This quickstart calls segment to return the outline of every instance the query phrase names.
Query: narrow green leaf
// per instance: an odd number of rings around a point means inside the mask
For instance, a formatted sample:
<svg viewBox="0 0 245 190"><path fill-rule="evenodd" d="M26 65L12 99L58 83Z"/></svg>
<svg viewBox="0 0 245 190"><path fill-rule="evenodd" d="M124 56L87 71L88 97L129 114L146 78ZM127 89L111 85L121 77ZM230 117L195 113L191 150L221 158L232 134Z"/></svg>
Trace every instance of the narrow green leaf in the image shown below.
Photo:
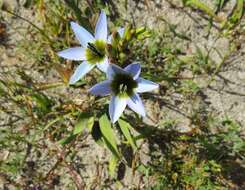
<svg viewBox="0 0 245 190"><path fill-rule="evenodd" d="M75 126L73 131L73 135L76 135L82 132L85 127L89 128L89 129L93 126L94 122L94 117L93 117L86 113L81 113L83 114L80 114L77 122Z"/></svg>
<svg viewBox="0 0 245 190"><path fill-rule="evenodd" d="M136 28L135 34L137 39L140 40L147 38L149 38L151 35L150 31L149 31L144 27L139 27L141 28Z"/></svg>
<svg viewBox="0 0 245 190"><path fill-rule="evenodd" d="M215 21L220 22L224 21L214 13L216 12L213 10L204 3L202 1L198 0L182 0L183 4L187 6L189 6L193 8L198 9L202 11L208 15L208 16L212 17Z"/></svg>
<svg viewBox="0 0 245 190"><path fill-rule="evenodd" d="M210 16L214 17L216 16L213 10L208 7L207 5L202 2L198 0L182 0L185 5L188 6L189 6L200 9L201 10Z"/></svg>
<svg viewBox="0 0 245 190"><path fill-rule="evenodd" d="M91 116L87 113L83 113L79 115L78 120L73 130L69 136L62 139L58 142L59 144L64 145L68 144L72 141L77 137L77 135L81 133L85 127L91 128L92 125L93 127L94 121L94 117Z"/></svg>
<svg viewBox="0 0 245 190"><path fill-rule="evenodd" d="M244 13L244 0L237 0L236 2L236 6L234 8L230 17L224 22L222 27L223 29L227 29L228 31L230 30L239 23Z"/></svg>
<svg viewBox="0 0 245 190"><path fill-rule="evenodd" d="M122 132L125 137L129 143L132 147L134 151L137 149L136 143L134 138L132 136L129 130L131 128L132 128L130 124L129 123L125 121L120 119L119 121L119 125Z"/></svg>
<svg viewBox="0 0 245 190"><path fill-rule="evenodd" d="M235 24L242 18L244 10L244 0L237 0L236 6L234 10L233 9L233 13L232 15L229 19L229 21L233 24Z"/></svg>
<svg viewBox="0 0 245 190"><path fill-rule="evenodd" d="M68 144L76 138L76 135L71 134L70 136L64 138L57 142L60 143L58 144L64 145Z"/></svg>
<svg viewBox="0 0 245 190"><path fill-rule="evenodd" d="M111 177L114 177L115 176L116 166L117 168L118 158L117 157L112 155L112 157L109 162L109 173Z"/></svg>
<svg viewBox="0 0 245 190"><path fill-rule="evenodd" d="M36 93L31 95L32 100L36 103L36 107L38 110L39 111L45 113L49 113L47 112L51 111L52 101L45 95L41 93Z"/></svg>
<svg viewBox="0 0 245 190"><path fill-rule="evenodd" d="M113 154L115 156L118 158L121 157L118 155L120 155L118 150L117 145L116 137L111 127L111 124L106 115L105 113L99 120L100 130L102 134L104 140L108 148Z"/></svg>
<svg viewBox="0 0 245 190"><path fill-rule="evenodd" d="M1 82L0 80L0 95L3 95L5 93L4 86Z"/></svg>
<svg viewBox="0 0 245 190"><path fill-rule="evenodd" d="M224 6L226 2L226 0L216 0L215 2L216 8L216 12L215 10L216 13L220 11L221 11L221 10Z"/></svg>

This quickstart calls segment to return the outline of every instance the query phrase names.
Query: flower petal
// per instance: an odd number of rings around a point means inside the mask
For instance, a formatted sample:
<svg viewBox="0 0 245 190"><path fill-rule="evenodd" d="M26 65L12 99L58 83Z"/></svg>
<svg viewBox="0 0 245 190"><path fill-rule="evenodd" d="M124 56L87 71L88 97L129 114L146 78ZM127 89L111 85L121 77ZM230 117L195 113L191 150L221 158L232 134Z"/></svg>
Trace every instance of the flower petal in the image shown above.
<svg viewBox="0 0 245 190"><path fill-rule="evenodd" d="M111 89L110 85L111 81L107 80L102 82L101 82L95 85L91 88L89 90L90 93L94 95L103 96L105 96L111 93Z"/></svg>
<svg viewBox="0 0 245 190"><path fill-rule="evenodd" d="M127 72L123 70L123 69L118 66L114 64L110 64L107 70L106 75L107 73L107 78L109 79L113 79L114 75L120 73L127 74Z"/></svg>
<svg viewBox="0 0 245 190"><path fill-rule="evenodd" d="M75 47L73 48L69 48L59 52L58 53L59 56L70 60L85 60L85 49L81 47Z"/></svg>
<svg viewBox="0 0 245 190"><path fill-rule="evenodd" d="M103 61L104 62L98 63L97 62L97 66L101 71L106 73L108 69L109 65L109 62L108 57L105 57Z"/></svg>
<svg viewBox="0 0 245 190"><path fill-rule="evenodd" d="M136 92L140 92L140 93L144 92L151 91L158 88L159 86L159 85L153 82L142 78L139 78L137 79L138 85L137 89L136 87Z"/></svg>
<svg viewBox="0 0 245 190"><path fill-rule="evenodd" d="M140 64L138 63L133 63L124 68L124 70L132 75L133 79L137 79L139 77L141 70Z"/></svg>
<svg viewBox="0 0 245 190"><path fill-rule="evenodd" d="M125 28L121 27L117 30L117 31L122 39L122 36L123 38L124 34Z"/></svg>
<svg viewBox="0 0 245 190"><path fill-rule="evenodd" d="M112 35L110 35L107 40L107 43L110 44L111 44L112 39Z"/></svg>
<svg viewBox="0 0 245 190"><path fill-rule="evenodd" d="M94 66L93 64L90 64L85 61L79 65L76 69L74 73L71 77L69 83L69 84L73 84L77 82L80 79L91 70Z"/></svg>
<svg viewBox="0 0 245 190"><path fill-rule="evenodd" d="M76 37L79 41L82 46L85 47L86 47L88 42L93 42L94 40L94 38L91 33L87 31L87 30L76 23L75 22L71 22L71 27L73 31L74 32Z"/></svg>
<svg viewBox="0 0 245 190"><path fill-rule="evenodd" d="M117 31L122 39L122 37L123 37L125 29L121 27L121 29L120 27ZM107 40L107 43L110 44L111 44L112 40L112 35L110 35Z"/></svg>
<svg viewBox="0 0 245 190"><path fill-rule="evenodd" d="M111 103L110 101L109 108L109 113L112 123L115 123L119 118L123 112L127 104L127 99L118 97L116 96L112 96Z"/></svg>
<svg viewBox="0 0 245 190"><path fill-rule="evenodd" d="M131 99L128 99L127 103L130 108L131 109L142 116L145 117L146 113L145 115L145 111L144 106L141 99L137 93L135 94L131 97L129 98Z"/></svg>
<svg viewBox="0 0 245 190"><path fill-rule="evenodd" d="M105 41L107 41L107 20L105 12L102 10L96 25L95 32L95 38L97 39L101 39Z"/></svg>

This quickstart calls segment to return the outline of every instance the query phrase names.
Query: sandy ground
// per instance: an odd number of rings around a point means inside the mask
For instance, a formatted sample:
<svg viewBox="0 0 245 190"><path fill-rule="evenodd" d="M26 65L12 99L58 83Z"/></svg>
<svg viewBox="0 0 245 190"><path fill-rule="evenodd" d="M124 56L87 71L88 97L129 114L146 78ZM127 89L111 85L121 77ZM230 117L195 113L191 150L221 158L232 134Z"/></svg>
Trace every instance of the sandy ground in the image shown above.
<svg viewBox="0 0 245 190"><path fill-rule="evenodd" d="M170 23L177 25L177 31L184 31L193 41L182 44L184 52L195 53L197 44L203 50L213 47L210 54L215 64L219 64L225 55L229 52L230 44L229 39L224 37L217 40L218 31L213 27L210 34L207 38L207 30L204 29L208 26L208 21L204 19L199 12L194 12L188 9L180 9L181 5L177 3L175 7L171 6L167 1L163 0L147 1L130 1L127 7L123 6L119 7L119 3L114 3L124 20L133 20L137 26L147 26L160 32L166 25L157 18L162 17ZM245 37L241 35L237 40L240 44L240 50L231 55L225 62L221 70L212 82L208 84L209 81L202 78L196 79L202 89L203 93L198 102L197 110L203 105L223 118L229 117L239 122L244 128L245 122L245 42ZM167 95L162 97L165 103L161 104L157 102L149 101L145 102L146 106L146 110L150 113L151 120L147 119L144 121L153 125L160 120L176 119L179 123L176 127L180 130L184 130L189 127L190 122L184 113L190 116L193 106L191 101L175 104L183 99L178 93L171 96ZM1 41L0 52L1 56L0 59L1 71L16 69L16 65L20 65L28 70L30 65L21 62L21 55L16 55L15 49L16 45L16 39L21 39L24 34L17 32L17 28L23 26L23 22L16 18L10 17L6 17L4 13L4 24L6 25L7 41ZM96 177L95 171L101 171L100 178L107 178L109 174L103 173L105 166L102 164L107 162L106 156L108 153L88 138L86 143L87 147L83 148L83 152L78 154L76 159L83 162L85 167L81 167L80 172L88 179L92 182ZM58 75L53 71L46 76L42 76L37 73L37 81L56 80ZM138 178L130 176L132 173L128 167L126 176L124 180L130 184L137 184ZM26 18L33 19L29 11L24 10L17 11ZM38 158L41 164L45 164L45 160L49 159L52 160L52 154L48 158L44 153L43 157ZM9 3L13 8L17 9L18 5L15 1ZM74 95L78 102L85 97ZM63 92L70 92L66 89L60 89L59 95ZM44 166L50 168L55 162L55 160L49 162L50 166ZM232 2L227 7L227 13L233 5ZM30 155L30 159L38 159L34 155ZM58 171L56 174L63 175L64 171ZM142 156L143 161L149 158ZM100 168L95 168L99 166L94 163L99 163ZM219 54L215 49L219 49ZM82 91L76 91L72 93L80 92ZM91 149L94 154L91 155Z"/></svg>
<svg viewBox="0 0 245 190"><path fill-rule="evenodd" d="M210 57L214 64L220 64L224 58L229 52L231 44L230 43L230 39L225 37L219 37L219 30L212 28L209 36L207 28L208 24L208 20L204 19L200 13L187 9L181 9L181 3L178 1L173 1L159 0L157 1L129 1L127 8L123 7L121 13L125 13L124 18L128 20L134 20L137 26L143 26L145 25L151 28L159 31L163 30L166 26L159 18L160 17L164 18L168 22L177 26L177 31L187 33L185 34L193 40L182 44L183 52L196 53L196 45L204 52L211 48ZM205 98L203 102L209 102L211 108L223 118L227 117L227 116L237 121L244 126L245 122L245 63L244 65L245 58L244 51L245 53L244 35L240 35L237 41L241 47L239 51L229 56L225 61L224 66L215 78L213 82L209 84L209 79L200 77L196 79L201 88ZM182 118L178 113L172 113L173 110L169 110L164 106L157 109L157 112L161 111L163 118L176 118L176 114ZM224 12L220 12L220 16L224 16L230 13L236 2L232 1L226 5ZM212 5L211 1L205 1L205 3ZM169 101L174 102L174 97L171 97ZM171 114L168 116L165 114L167 113ZM172 6L176 4L176 8Z"/></svg>

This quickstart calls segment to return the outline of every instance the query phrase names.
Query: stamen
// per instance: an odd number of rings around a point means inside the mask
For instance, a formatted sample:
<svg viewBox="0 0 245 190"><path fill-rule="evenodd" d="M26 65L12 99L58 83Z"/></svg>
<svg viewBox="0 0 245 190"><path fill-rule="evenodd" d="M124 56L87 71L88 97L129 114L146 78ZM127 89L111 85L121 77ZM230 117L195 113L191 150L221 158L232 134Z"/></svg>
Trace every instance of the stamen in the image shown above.
<svg viewBox="0 0 245 190"><path fill-rule="evenodd" d="M111 84L112 91L117 95L123 97L129 97L133 95L134 91L137 86L137 82L133 79L131 75L127 74L118 74L120 73L116 74Z"/></svg>
<svg viewBox="0 0 245 190"><path fill-rule="evenodd" d="M88 48L96 55L100 57L103 57L102 53L99 52L95 46L95 45L89 42L88 43Z"/></svg>
<svg viewBox="0 0 245 190"><path fill-rule="evenodd" d="M120 93L124 93L128 91L127 90L128 88L126 84L121 84L120 83L119 88Z"/></svg>

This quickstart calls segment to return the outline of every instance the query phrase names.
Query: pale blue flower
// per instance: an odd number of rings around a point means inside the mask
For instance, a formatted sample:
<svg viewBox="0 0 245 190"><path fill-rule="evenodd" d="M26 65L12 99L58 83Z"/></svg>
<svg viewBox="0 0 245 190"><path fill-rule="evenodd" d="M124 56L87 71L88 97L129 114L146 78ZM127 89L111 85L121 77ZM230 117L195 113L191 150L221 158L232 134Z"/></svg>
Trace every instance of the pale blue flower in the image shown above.
<svg viewBox="0 0 245 190"><path fill-rule="evenodd" d="M104 96L112 94L111 101L109 105L109 114L112 122L115 123L119 118L123 112L127 105L134 111L144 117L146 116L144 106L141 99L138 94L144 92L151 91L158 88L159 85L151 81L139 77L141 70L140 64L136 63L132 63L123 69L113 64L111 64L107 71L107 80L97 84L88 91L94 95Z"/></svg>
<svg viewBox="0 0 245 190"><path fill-rule="evenodd" d="M111 43L111 36L108 37L107 26L107 20L105 12L102 10L96 25L95 32L94 36L89 32L85 29L74 22L71 22L71 27L81 45L80 47L74 47L66 49L58 53L58 55L69 60L82 61L82 62L76 69L74 73L71 77L69 83L72 84L76 83L80 79L92 69L96 66L102 71L105 72L107 71L109 64L108 58L106 50L107 43ZM117 31L122 38L125 29L121 28Z"/></svg>

